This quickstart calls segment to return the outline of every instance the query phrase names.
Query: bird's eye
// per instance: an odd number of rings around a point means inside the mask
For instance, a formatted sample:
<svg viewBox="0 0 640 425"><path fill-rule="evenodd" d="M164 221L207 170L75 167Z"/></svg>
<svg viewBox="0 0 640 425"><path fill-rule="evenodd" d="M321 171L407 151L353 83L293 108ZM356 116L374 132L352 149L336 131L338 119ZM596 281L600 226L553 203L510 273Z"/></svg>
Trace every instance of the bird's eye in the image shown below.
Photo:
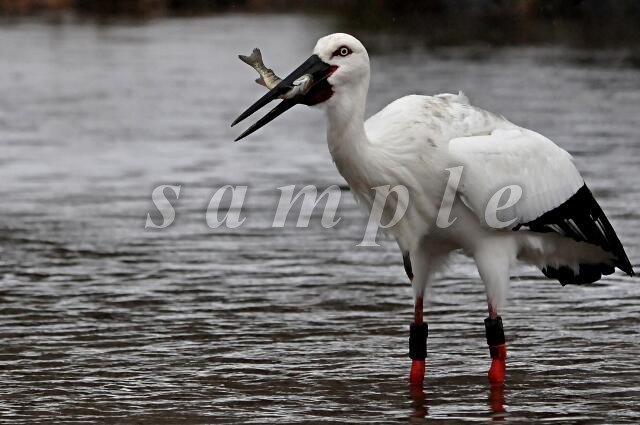
<svg viewBox="0 0 640 425"><path fill-rule="evenodd" d="M348 55L353 52L347 47L346 46L342 46L334 52L332 56L336 56L339 55L344 57Z"/></svg>

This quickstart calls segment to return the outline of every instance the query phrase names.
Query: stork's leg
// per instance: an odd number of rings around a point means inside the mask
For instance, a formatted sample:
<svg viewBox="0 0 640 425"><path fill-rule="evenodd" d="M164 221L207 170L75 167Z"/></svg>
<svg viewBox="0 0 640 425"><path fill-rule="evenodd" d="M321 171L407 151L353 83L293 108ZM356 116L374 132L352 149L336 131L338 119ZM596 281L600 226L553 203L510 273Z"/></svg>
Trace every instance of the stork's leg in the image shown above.
<svg viewBox="0 0 640 425"><path fill-rule="evenodd" d="M414 291L415 298L414 305L414 321L410 324L409 355L412 360L412 364L410 372L410 384L413 386L422 386L424 381L428 328L423 319L424 294L428 273L429 256L420 250L420 254L411 256L411 259L408 252L404 254L404 263L407 274L411 280Z"/></svg>
<svg viewBox="0 0 640 425"><path fill-rule="evenodd" d="M485 321L485 327L487 342L489 346L490 355L492 360L491 366L488 372L488 376L489 382L493 385L499 385L504 383L506 367L506 358L507 354L502 319L497 313L497 311L489 301L489 316Z"/></svg>
<svg viewBox="0 0 640 425"><path fill-rule="evenodd" d="M418 295L415 300L414 315L414 321L410 326L410 331L409 350L412 363L410 373L410 382L412 386L420 386L423 384L425 372L425 365L427 345L428 328L427 324L423 320L423 295Z"/></svg>
<svg viewBox="0 0 640 425"><path fill-rule="evenodd" d="M491 385L504 384L506 365L506 349L504 332L501 318L498 313L498 309L502 307L508 290L510 257L508 245L504 244L499 240L493 240L491 244L478 251L474 257L482 279L485 284L488 304L489 316L485 321L486 336L492 362L487 375Z"/></svg>

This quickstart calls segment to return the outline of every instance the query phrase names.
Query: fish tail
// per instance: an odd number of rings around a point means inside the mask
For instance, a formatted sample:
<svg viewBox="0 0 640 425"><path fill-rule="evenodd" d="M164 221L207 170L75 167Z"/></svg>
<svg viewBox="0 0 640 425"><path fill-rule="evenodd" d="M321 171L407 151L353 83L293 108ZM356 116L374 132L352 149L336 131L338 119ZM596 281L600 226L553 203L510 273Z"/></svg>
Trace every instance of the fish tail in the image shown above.
<svg viewBox="0 0 640 425"><path fill-rule="evenodd" d="M258 48L254 48L252 52L249 56L239 55L238 56L242 61L251 66L257 69L264 68L264 64L262 60L261 52Z"/></svg>
<svg viewBox="0 0 640 425"><path fill-rule="evenodd" d="M253 63L252 58L244 55L238 55L238 58L244 62L245 63L253 67Z"/></svg>
<svg viewBox="0 0 640 425"><path fill-rule="evenodd" d="M252 52L250 57L252 57L256 64L260 66L260 67L264 67L264 65L260 49L256 48L254 48Z"/></svg>
<svg viewBox="0 0 640 425"><path fill-rule="evenodd" d="M238 55L239 59L246 63L257 71L260 77L254 81L268 89L272 89L282 80L270 69L266 68L263 62L261 53L259 49L255 47L250 56Z"/></svg>

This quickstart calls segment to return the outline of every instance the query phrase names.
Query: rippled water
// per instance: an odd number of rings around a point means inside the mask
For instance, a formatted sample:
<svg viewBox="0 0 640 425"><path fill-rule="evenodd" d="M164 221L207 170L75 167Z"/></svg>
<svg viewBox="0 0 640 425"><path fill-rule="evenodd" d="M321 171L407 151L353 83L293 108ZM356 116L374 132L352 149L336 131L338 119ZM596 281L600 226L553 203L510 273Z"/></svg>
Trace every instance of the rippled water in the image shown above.
<svg viewBox="0 0 640 425"><path fill-rule="evenodd" d="M259 44L269 65L282 74L308 56L317 36L338 30L328 21L295 16L235 16L108 26L22 23L0 28L0 279L0 417L8 422L43 420L175 423L381 423L447 419L563 419L585 423L634 421L640 413L640 336L638 332L639 282L617 274L591 286L563 288L523 266L512 283L511 301L503 315L510 352L507 383L502 393L489 391L485 373L489 363L482 320L486 317L483 287L470 261L460 256L431 289L426 312L430 327L428 368L425 392L412 393L408 388L407 328L412 316L411 293L395 245L387 241L381 248L355 248L363 233L363 218L347 192L343 192L340 225L325 231L314 214L310 228L270 229L280 187L292 184L342 185L325 146L322 114L300 107L240 144L230 143L240 130L227 127L232 119L263 92L252 81L254 73L234 57ZM557 47L501 48L384 49L385 42L372 46L371 113L402 94L465 90L473 102L546 134L575 155L577 163L619 233L637 270L639 254L640 69L632 67L637 52L625 50L583 51ZM245 225L235 230L208 228L204 211L213 193L224 184L249 185ZM182 185L174 226L163 230L144 229L147 212L154 211L150 191L159 184Z"/></svg>

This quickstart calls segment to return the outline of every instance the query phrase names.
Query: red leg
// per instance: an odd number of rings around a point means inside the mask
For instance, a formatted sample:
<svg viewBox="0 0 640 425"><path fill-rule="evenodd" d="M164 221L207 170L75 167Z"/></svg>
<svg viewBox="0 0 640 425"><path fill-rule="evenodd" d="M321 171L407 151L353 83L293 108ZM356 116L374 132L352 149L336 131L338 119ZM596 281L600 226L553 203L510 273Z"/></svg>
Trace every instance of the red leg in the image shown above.
<svg viewBox="0 0 640 425"><path fill-rule="evenodd" d="M505 378L507 353L503 328L502 320L493 306L489 302L489 316L485 321L486 335L492 361L491 366L488 372L488 378L491 385L500 385L504 383Z"/></svg>
<svg viewBox="0 0 640 425"><path fill-rule="evenodd" d="M423 296L418 296L415 301L414 320L410 328L410 356L412 360L412 364L410 374L410 384L413 386L422 386L424 381L426 352L426 342L428 331L427 324L423 322Z"/></svg>

